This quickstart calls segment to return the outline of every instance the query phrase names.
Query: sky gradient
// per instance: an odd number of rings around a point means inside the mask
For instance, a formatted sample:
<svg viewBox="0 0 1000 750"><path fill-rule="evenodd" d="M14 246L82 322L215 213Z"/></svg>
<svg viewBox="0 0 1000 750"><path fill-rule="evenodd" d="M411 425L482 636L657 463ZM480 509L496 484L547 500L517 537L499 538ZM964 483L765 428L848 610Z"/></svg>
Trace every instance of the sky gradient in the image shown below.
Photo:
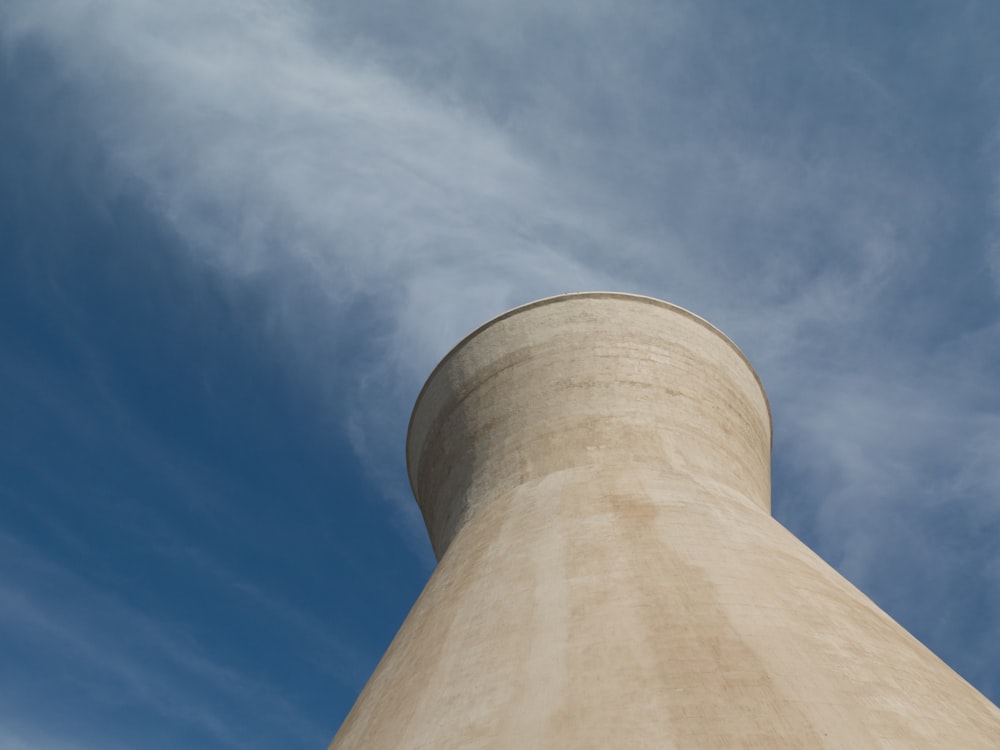
<svg viewBox="0 0 1000 750"><path fill-rule="evenodd" d="M6 0L0 4L0 723L0 749L325 748L433 568L433 556L406 482L402 447L412 401L432 367L466 332L511 306L559 292L606 289L647 294L687 307L727 332L758 370L774 410L774 515L992 700L1000 701L1000 187L1000 6L992 2L604 2L317 2L290 0Z"/></svg>

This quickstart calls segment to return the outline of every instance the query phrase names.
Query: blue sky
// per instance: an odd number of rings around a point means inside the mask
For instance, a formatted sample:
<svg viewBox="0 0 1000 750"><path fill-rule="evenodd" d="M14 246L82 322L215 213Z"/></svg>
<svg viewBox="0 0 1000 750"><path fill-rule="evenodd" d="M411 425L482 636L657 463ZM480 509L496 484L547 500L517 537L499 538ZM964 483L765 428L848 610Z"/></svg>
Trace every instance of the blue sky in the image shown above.
<svg viewBox="0 0 1000 750"><path fill-rule="evenodd" d="M432 366L466 331L507 308L549 294L592 288L642 292L686 306L725 330L747 354L763 378L774 411L774 512L777 517L993 700L1000 701L1000 127L1000 6L990 2L552 2L466 3L138 0L4 0L0 19L0 748L324 748L432 569L433 559L405 480L402 445L412 400Z"/></svg>

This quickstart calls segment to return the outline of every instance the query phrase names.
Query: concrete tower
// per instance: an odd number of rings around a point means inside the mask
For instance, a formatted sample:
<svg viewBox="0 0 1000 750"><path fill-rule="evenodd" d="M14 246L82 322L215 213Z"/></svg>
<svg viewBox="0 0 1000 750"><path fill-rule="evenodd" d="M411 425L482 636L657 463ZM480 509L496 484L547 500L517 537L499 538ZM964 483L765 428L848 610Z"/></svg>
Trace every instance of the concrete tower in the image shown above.
<svg viewBox="0 0 1000 750"><path fill-rule="evenodd" d="M414 408L407 445L409 476L440 563L330 746L337 750L732 748L1000 748L1000 711L770 516L770 415L764 390L746 358L720 331L683 309L650 298L590 292L542 300L502 314L463 340L432 373Z"/></svg>

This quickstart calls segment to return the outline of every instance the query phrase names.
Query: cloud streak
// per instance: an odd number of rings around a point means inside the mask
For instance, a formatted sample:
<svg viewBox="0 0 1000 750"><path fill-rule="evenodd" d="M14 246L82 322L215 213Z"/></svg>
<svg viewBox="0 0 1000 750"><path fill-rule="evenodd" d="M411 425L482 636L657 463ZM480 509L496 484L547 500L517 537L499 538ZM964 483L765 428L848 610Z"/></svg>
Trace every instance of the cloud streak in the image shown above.
<svg viewBox="0 0 1000 750"><path fill-rule="evenodd" d="M129 604L53 565L7 534L2 535L4 570L19 570L20 581L0 586L0 623L10 639L44 642L48 659L59 658L88 674L80 701L130 706L198 729L221 747L266 746L260 730L274 721L298 741L323 737L323 730L315 726L269 686L219 665L216 660L203 653L189 636L172 632L171 625L151 619ZM84 748L101 739L100 727L86 726ZM249 727L244 710L252 706L255 719ZM56 594L39 597L45 591ZM4 702L15 700L7 694ZM4 684L5 693L13 687ZM42 717L32 718L40 724Z"/></svg>

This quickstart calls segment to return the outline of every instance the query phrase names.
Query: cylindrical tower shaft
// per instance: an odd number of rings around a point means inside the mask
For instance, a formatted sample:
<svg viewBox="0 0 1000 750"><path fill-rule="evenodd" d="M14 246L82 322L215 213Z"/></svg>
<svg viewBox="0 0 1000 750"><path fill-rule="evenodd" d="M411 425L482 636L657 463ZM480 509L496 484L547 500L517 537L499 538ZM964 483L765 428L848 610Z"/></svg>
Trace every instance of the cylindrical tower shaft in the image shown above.
<svg viewBox="0 0 1000 750"><path fill-rule="evenodd" d="M1000 745L1000 711L769 516L771 427L766 397L752 368L730 340L697 316L661 301L631 295L592 293L546 299L514 310L482 326L457 346L432 373L415 407L406 449L411 480L440 563L332 744L331 749L625 748L950 747L994 749Z"/></svg>

